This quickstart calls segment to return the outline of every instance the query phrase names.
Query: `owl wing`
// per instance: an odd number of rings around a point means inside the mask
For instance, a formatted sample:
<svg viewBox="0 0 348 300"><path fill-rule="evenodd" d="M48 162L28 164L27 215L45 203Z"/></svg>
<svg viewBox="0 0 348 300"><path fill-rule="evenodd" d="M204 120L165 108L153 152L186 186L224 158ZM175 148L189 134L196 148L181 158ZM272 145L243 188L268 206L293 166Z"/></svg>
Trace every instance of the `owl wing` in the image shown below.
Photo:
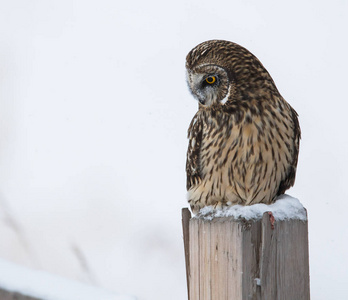
<svg viewBox="0 0 348 300"><path fill-rule="evenodd" d="M279 189L277 195L279 195L284 194L286 190L293 186L295 181L297 165L298 160L299 148L299 144L301 136L301 132L299 123L298 119L298 115L296 111L290 106L292 119L293 123L294 137L293 141L294 145L294 150L292 158L292 162L289 168L288 173L286 177L280 184Z"/></svg>
<svg viewBox="0 0 348 300"><path fill-rule="evenodd" d="M188 135L189 143L187 153L186 167L187 179L187 191L193 186L197 184L201 181L199 156L202 140L203 125L198 113L196 113L190 124L188 131Z"/></svg>

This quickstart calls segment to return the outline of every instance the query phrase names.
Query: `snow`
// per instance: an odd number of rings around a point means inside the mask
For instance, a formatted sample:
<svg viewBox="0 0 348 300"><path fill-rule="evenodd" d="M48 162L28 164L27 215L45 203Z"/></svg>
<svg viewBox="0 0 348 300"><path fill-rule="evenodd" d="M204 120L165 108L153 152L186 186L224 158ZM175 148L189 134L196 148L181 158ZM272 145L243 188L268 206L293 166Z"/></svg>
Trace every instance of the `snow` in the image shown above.
<svg viewBox="0 0 348 300"><path fill-rule="evenodd" d="M129 296L118 295L109 291L84 284L42 271L32 270L4 260L0 259L0 288L8 291L21 293L20 294L46 300L110 300L136 300L136 298Z"/></svg>
<svg viewBox="0 0 348 300"><path fill-rule="evenodd" d="M232 217L236 219L243 218L247 220L260 220L265 212L271 212L277 221L292 219L307 220L307 215L305 209L298 199L292 197L286 194L278 197L275 203L269 205L263 204L256 204L248 206L236 205L219 209L215 209L211 206L205 207L200 210L196 217L198 218L202 218L206 220L211 220L218 217Z"/></svg>

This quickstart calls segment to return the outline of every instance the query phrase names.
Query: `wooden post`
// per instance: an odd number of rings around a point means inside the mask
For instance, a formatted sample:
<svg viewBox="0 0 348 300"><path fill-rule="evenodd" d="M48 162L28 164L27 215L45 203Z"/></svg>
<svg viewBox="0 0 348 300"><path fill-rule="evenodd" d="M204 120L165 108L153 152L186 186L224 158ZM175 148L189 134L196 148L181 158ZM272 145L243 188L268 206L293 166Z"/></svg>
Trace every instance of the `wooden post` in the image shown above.
<svg viewBox="0 0 348 300"><path fill-rule="evenodd" d="M191 218L191 214L188 208L183 208L182 211L182 221L183 231L184 245L185 259L186 271L187 287L188 295L188 299L190 299L190 287L189 283L190 273L189 252L189 246L190 248L189 239L189 222Z"/></svg>
<svg viewBox="0 0 348 300"><path fill-rule="evenodd" d="M231 217L217 218L210 220L199 218L191 218L187 209L183 209L183 226L185 246L186 269L188 285L189 300L306 300L310 300L309 287L308 222L294 219L283 221L276 221L273 228L268 213L264 214L261 220L249 221L242 219L237 220Z"/></svg>

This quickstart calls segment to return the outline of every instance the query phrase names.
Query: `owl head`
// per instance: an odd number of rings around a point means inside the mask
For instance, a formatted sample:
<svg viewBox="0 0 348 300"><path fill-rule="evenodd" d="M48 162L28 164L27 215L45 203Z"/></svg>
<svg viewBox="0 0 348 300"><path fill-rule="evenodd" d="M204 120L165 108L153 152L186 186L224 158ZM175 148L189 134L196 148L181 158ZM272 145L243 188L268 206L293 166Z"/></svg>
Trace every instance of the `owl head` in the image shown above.
<svg viewBox="0 0 348 300"><path fill-rule="evenodd" d="M267 90L277 92L274 82L267 71L256 57L246 49L237 44L231 42L220 40L212 40L201 43L190 51L186 58L187 81L190 91L202 106L224 105L233 101L244 100L257 97Z"/></svg>

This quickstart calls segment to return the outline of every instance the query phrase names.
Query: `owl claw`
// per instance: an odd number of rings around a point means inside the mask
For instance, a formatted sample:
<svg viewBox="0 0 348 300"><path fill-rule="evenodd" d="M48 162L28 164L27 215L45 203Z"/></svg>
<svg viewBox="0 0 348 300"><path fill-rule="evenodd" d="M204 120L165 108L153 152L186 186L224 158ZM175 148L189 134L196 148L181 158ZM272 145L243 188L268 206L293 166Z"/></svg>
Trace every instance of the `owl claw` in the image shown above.
<svg viewBox="0 0 348 300"><path fill-rule="evenodd" d="M274 228L275 219L272 213L273 212L268 212L269 217L271 225L271 227L272 231L275 227Z"/></svg>

